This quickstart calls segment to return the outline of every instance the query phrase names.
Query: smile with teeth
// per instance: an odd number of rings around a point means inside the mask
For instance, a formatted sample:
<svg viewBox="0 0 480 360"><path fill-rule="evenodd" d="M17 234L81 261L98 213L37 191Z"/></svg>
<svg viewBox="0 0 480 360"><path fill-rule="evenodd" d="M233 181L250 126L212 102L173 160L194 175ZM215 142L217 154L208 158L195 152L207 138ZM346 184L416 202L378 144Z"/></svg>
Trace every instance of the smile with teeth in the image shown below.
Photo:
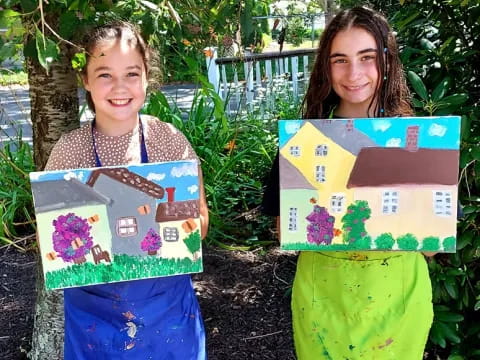
<svg viewBox="0 0 480 360"><path fill-rule="evenodd" d="M125 105L131 101L131 99L110 99L109 101L114 105Z"/></svg>
<svg viewBox="0 0 480 360"><path fill-rule="evenodd" d="M361 89L368 85L369 84L362 84L364 85L350 86L344 85L344 87L348 90L354 91L357 90Z"/></svg>

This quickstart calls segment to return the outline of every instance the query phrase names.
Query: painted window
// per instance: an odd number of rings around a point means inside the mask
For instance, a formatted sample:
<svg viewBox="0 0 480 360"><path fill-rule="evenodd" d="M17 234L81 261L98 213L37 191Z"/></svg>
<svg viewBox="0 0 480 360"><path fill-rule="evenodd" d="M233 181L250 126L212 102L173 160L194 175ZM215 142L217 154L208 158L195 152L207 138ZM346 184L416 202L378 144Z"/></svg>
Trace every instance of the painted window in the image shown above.
<svg viewBox="0 0 480 360"><path fill-rule="evenodd" d="M173 242L178 241L179 235L178 229L174 227L165 227L163 230L163 236L165 241L169 242Z"/></svg>
<svg viewBox="0 0 480 360"><path fill-rule="evenodd" d="M385 190L387 191L383 191L382 198L382 213L385 214L397 214L398 212L399 200L399 195L398 191L392 190Z"/></svg>
<svg viewBox="0 0 480 360"><path fill-rule="evenodd" d="M434 191L433 194L433 204L435 215L442 216L451 216L452 214L452 195L450 191Z"/></svg>
<svg viewBox="0 0 480 360"><path fill-rule="evenodd" d="M339 193L335 194L332 194L330 201L330 209L332 213L340 213L344 212L345 196L345 194Z"/></svg>
<svg viewBox="0 0 480 360"><path fill-rule="evenodd" d="M295 157L299 157L300 155L300 147L298 146L290 146L290 154Z"/></svg>
<svg viewBox="0 0 480 360"><path fill-rule="evenodd" d="M150 205L146 204L144 205L143 205L137 208L137 211L140 213L138 214L144 215L149 214L151 211Z"/></svg>
<svg viewBox="0 0 480 360"><path fill-rule="evenodd" d="M328 146L324 144L320 144L322 145L318 145L315 150L315 156L327 156L328 152Z"/></svg>
<svg viewBox="0 0 480 360"><path fill-rule="evenodd" d="M135 236L138 232L138 228L136 220L134 217L122 217L124 218L119 218L117 221L117 234L122 237Z"/></svg>
<svg viewBox="0 0 480 360"><path fill-rule="evenodd" d="M322 183L326 181L326 167L323 165L317 165L315 169L315 178L317 182L321 182Z"/></svg>
<svg viewBox="0 0 480 360"><path fill-rule="evenodd" d="M289 222L288 229L293 232L297 231L298 226L298 209L296 208L290 208L289 211Z"/></svg>

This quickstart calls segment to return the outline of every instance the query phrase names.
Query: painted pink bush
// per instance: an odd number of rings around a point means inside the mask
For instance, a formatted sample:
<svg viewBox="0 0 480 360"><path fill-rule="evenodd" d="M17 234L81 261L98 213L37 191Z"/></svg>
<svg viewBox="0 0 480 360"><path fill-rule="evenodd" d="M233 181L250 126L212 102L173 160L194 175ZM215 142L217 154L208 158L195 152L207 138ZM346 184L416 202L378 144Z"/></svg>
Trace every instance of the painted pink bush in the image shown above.
<svg viewBox="0 0 480 360"><path fill-rule="evenodd" d="M155 254L162 245L162 240L160 236L154 229L150 228L147 234L141 242L140 244L142 251L146 251L150 254Z"/></svg>
<svg viewBox="0 0 480 360"><path fill-rule="evenodd" d="M320 244L331 244L334 236L334 226L335 218L329 214L325 208L318 205L314 205L313 210L306 218L310 222L307 226L307 241L311 243Z"/></svg>
<svg viewBox="0 0 480 360"><path fill-rule="evenodd" d="M85 255L89 253L93 245L93 239L90 235L91 226L88 224L87 219L82 218L72 213L69 213L65 215L61 215L56 219L52 223L55 229L52 235L53 246L58 255L66 262L82 263L86 261Z"/></svg>

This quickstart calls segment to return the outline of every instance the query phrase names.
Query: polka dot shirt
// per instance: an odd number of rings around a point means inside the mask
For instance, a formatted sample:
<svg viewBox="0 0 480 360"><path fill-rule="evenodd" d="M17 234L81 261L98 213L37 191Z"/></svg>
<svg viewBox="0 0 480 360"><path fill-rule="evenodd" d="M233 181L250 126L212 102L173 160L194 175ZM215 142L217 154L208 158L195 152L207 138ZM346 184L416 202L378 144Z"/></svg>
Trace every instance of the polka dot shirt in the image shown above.
<svg viewBox="0 0 480 360"><path fill-rule="evenodd" d="M195 152L183 134L172 125L161 121L154 117L142 115L143 129L149 162L156 162L197 159ZM93 147L91 123L88 123L77 129L63 135L54 147L48 160L45 170L59 170L95 167L95 159ZM98 155L102 166L111 166L141 163L139 126L128 133L120 136L108 136L100 133L94 129L93 133Z"/></svg>

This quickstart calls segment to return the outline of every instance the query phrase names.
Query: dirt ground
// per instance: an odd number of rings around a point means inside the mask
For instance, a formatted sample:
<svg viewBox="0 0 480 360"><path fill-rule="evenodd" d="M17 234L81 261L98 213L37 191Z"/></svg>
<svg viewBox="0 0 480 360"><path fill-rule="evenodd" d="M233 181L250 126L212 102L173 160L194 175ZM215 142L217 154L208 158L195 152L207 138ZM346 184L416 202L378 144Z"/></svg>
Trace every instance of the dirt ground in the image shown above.
<svg viewBox="0 0 480 360"><path fill-rule="evenodd" d="M267 251L260 250L247 252L220 250L212 248L204 248L204 273L194 275L195 285L206 327L209 360L279 359L284 360L295 360L292 340L290 303L290 288L295 270L296 256L273 248ZM33 323L33 310L35 295L35 256L34 252L22 253L13 249L0 249L0 360L13 360L26 359L26 353L30 348Z"/></svg>

